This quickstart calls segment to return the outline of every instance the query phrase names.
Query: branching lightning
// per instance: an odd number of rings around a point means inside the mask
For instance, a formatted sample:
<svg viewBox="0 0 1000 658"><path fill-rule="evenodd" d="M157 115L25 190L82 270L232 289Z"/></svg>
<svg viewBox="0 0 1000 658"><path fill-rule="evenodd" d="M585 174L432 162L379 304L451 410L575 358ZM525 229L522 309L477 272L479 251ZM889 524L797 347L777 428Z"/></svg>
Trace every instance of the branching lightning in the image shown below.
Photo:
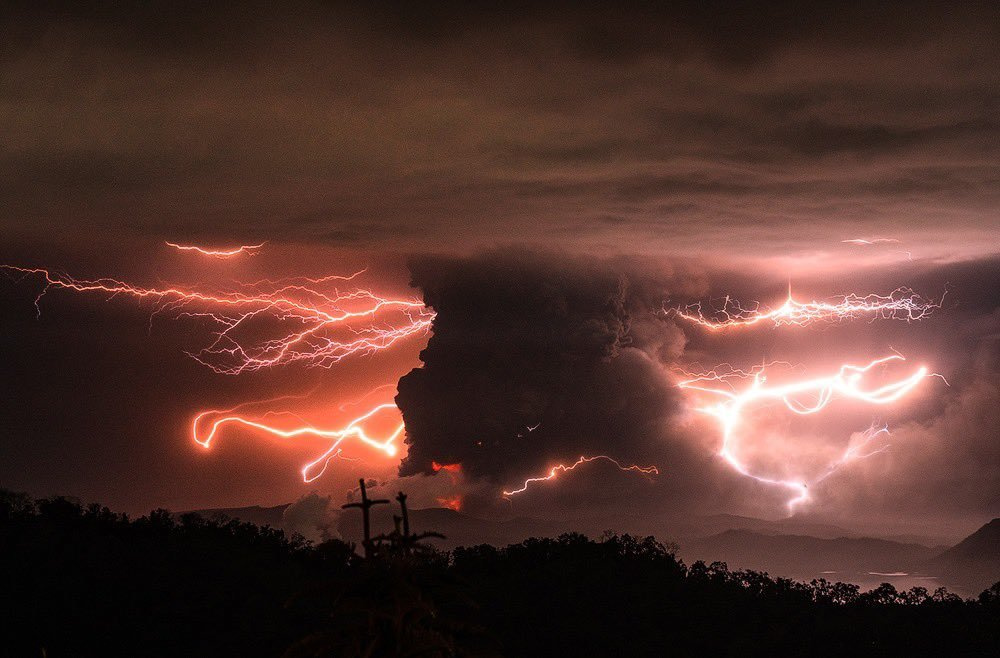
<svg viewBox="0 0 1000 658"><path fill-rule="evenodd" d="M887 444L872 448L868 448L881 437L887 437L891 434L887 425L878 426L873 424L859 434L859 440L855 442L850 442L840 457L830 465L824 473L816 479L814 483L819 483L835 473L843 466L854 461L868 458L886 451L891 447Z"/></svg>
<svg viewBox="0 0 1000 658"><path fill-rule="evenodd" d="M427 333L435 313L418 300L383 296L362 287L338 288L364 273L262 280L221 289L178 285L146 287L111 278L78 279L54 270L0 265L0 270L17 277L37 277L43 285L34 302L40 314L42 298L53 289L96 294L108 300L121 297L153 303L152 317L186 318L208 326L211 334L205 346L188 355L217 374L236 375L287 365L329 368L348 357L378 353L409 337ZM788 503L789 511L810 499L809 487L825 479L846 464L878 454L887 448L875 444L888 435L888 426L868 428L817 478L778 478L755 472L739 455L740 434L747 430L744 413L749 406L778 403L794 414L803 416L821 413L835 398L875 405L888 405L908 395L925 377L936 376L923 365L904 378L879 386L868 386L868 374L877 367L906 360L897 353L860 366L843 364L832 374L771 386L764 374L775 362L742 371L727 364L699 374L686 373L678 387L694 393L711 396L714 401L696 409L717 419L723 436L719 455L737 472L760 482L790 489L795 495ZM401 418L389 430L375 431L371 427L386 427L388 415L400 413L393 403L374 404L367 399L388 384L340 406L340 411L362 404L365 411L344 424L330 428L317 427L290 412L243 413L244 406L199 412L191 422L191 438L207 450L224 427L240 427L283 439L312 438L330 442L322 454L302 467L301 474L306 483L323 476L331 460L341 457L345 442L357 442L388 458L398 455L397 440L405 430ZM772 310L757 303L746 307L726 296L722 306L705 315L700 303L672 310L678 317L712 331L761 325L797 327L856 318L920 320L942 306L903 287L886 294L848 295L825 301L799 302L790 295L782 305ZM501 492L509 498L591 462L608 461L620 470L650 476L660 474L656 466L625 465L604 454L552 466L545 475L527 478L519 487ZM461 464L433 464L433 471L446 471L454 485L461 472ZM459 509L461 496L438 500L442 505ZM261 245L242 246L243 254ZM218 255L194 247L203 255ZM525 428L528 433L538 428L539 424Z"/></svg>
<svg viewBox="0 0 1000 658"><path fill-rule="evenodd" d="M797 495L787 502L790 511L800 504L809 500L809 486L829 476L843 465L855 460L869 457L883 450L865 451L878 436L888 434L888 427L871 428L862 434L861 442L849 447L824 475L810 483L805 478L791 479L774 478L754 472L737 454L740 437L745 424L744 411L750 406L777 402L796 415L812 415L820 412L836 399L852 400L875 405L886 405L906 397L924 378L937 376L921 365L908 376L880 386L869 388L865 386L865 376L877 367L906 360L900 355L894 354L871 361L863 366L844 364L832 375L803 379L780 385L768 385L765 371L771 364L762 365L748 371L720 368L678 382L680 388L709 394L722 400L696 409L717 419L722 433L722 444L718 454L737 472L763 483L788 488ZM750 378L749 385L738 391L733 384L733 380Z"/></svg>
<svg viewBox="0 0 1000 658"><path fill-rule="evenodd" d="M191 431L193 440L207 449L224 425L235 425L249 428L286 439L308 436L330 440L330 445L319 457L305 465L301 471L304 482L309 483L323 475L330 461L340 455L343 443L348 439L354 439L389 457L395 456L398 450L395 441L405 431L402 421L390 433L379 437L371 436L365 428L365 423L380 415L399 412L394 404L388 403L375 406L338 429L320 429L307 424L285 429L269 423L227 410L223 411L214 410L202 412L193 418ZM301 422L299 418L287 413L283 414L267 413L264 417L284 415L291 416Z"/></svg>
<svg viewBox="0 0 1000 658"><path fill-rule="evenodd" d="M721 306L712 310L706 315L701 302L672 309L667 311L684 320L713 331L744 328L760 324L775 326L805 326L822 322L839 322L866 316L872 319L889 319L911 321L921 320L940 308L943 299L936 302L922 297L909 288L900 287L886 295L872 294L861 296L853 293L826 301L801 302L793 299L791 291L782 306L772 309L757 302L745 307L738 301L726 295Z"/></svg>
<svg viewBox="0 0 1000 658"><path fill-rule="evenodd" d="M49 290L58 289L103 295L108 299L127 297L155 302L153 315L192 318L208 322L214 328L209 345L188 355L218 374L233 375L289 364L329 367L350 356L369 354L383 350L408 337L427 332L435 315L416 300L387 298L362 288L341 292L334 285L357 278L363 271L346 276L334 275L318 278L299 277L240 284L233 290L211 291L182 286L144 287L109 278L86 280L41 268L23 268L3 265L0 269L14 276L41 278L45 284L34 300L40 314L40 301ZM398 450L395 442L405 429L401 421L386 435L375 435L366 428L368 422L399 411L393 403L378 404L341 427L330 429L317 428L290 412L270 412L256 416L238 412L253 402L222 411L203 411L192 419L192 439L207 449L223 427L236 425L286 439L310 436L331 441L328 449L301 469L304 482L311 482L322 475L333 458L340 457L344 442L351 438L387 457L395 456ZM377 392L391 387L387 384L341 406L340 410L360 404ZM286 424L271 422L278 418L294 421Z"/></svg>
<svg viewBox="0 0 1000 658"><path fill-rule="evenodd" d="M384 350L409 337L427 333L435 314L418 300L383 297L368 289L358 288L343 292L331 285L352 279L358 275L259 281L229 290L214 291L178 286L148 288L109 278L86 280L41 268L23 268L4 265L0 268L10 273L43 278L45 285L34 301L40 314L40 299L53 288L107 295L108 299L124 296L156 302L154 314L205 320L214 328L208 345L188 355L218 374L234 375L290 364L327 368L351 356L372 354Z"/></svg>
<svg viewBox="0 0 1000 658"><path fill-rule="evenodd" d="M582 456L575 462L569 465L558 464L550 469L547 475L525 479L520 488L502 491L503 497L509 497L526 491L532 483L548 481L556 478L559 474L571 471L584 464L600 460L610 462L623 472L633 471L647 476L658 475L659 471L657 467L653 466L644 467L636 465L625 466L613 458L604 455Z"/></svg>
<svg viewBox="0 0 1000 658"><path fill-rule="evenodd" d="M224 259L244 254L253 255L264 246L264 242L252 245L243 245L229 249L213 249L192 245L184 245L167 241L166 245L179 251L190 252L203 256Z"/></svg>

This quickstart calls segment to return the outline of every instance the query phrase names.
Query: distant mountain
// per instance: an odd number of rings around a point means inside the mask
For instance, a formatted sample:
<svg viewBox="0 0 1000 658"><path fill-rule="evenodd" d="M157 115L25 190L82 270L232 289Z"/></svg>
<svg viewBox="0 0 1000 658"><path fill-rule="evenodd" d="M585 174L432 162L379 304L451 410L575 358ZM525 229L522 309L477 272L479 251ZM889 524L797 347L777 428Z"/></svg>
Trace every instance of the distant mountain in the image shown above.
<svg viewBox="0 0 1000 658"><path fill-rule="evenodd" d="M189 513L198 514L207 519L226 518L250 523L260 526L267 526L283 530L283 521L284 513L290 504L283 504L271 507L252 506L233 508L213 508L197 510L193 510Z"/></svg>
<svg viewBox="0 0 1000 658"><path fill-rule="evenodd" d="M556 536L563 531L558 523L522 517L505 520L485 520L446 508L426 508L409 510L410 525L413 532L434 531L445 535L446 540L433 540L433 544L442 548L450 548L483 544L505 545L518 542L533 536ZM345 540L359 542L362 534L362 522L360 514L342 514L337 524L337 530ZM398 514L398 509L385 506L372 509L373 534L393 529L392 515Z"/></svg>
<svg viewBox="0 0 1000 658"><path fill-rule="evenodd" d="M767 535L801 535L827 539L861 536L859 534L834 525L800 521L796 519L785 519L777 521L727 514L717 514L673 520L674 535L681 538L702 538L718 534L728 530L744 530Z"/></svg>
<svg viewBox="0 0 1000 658"><path fill-rule="evenodd" d="M851 537L862 538L864 534L833 525L792 519L774 520L727 514L656 517L631 516L616 514L583 518L559 518L546 520L523 516L506 519L485 519L444 508L411 509L414 526L447 534L447 540L438 544L444 547L489 543L503 545L520 541L531 536L556 536L564 532L576 531L596 537L608 529L621 533L626 532L643 536L651 534L664 541L676 541L684 545L730 530L744 530L763 535L797 535L828 539ZM284 516L289 504L268 507L255 506L193 510L207 518L222 516L287 530ZM390 506L375 506L372 511L374 532L392 529L392 515L399 512L394 503ZM337 521L336 528L345 539L354 540L360 537L361 520L358 514L346 514ZM888 538L899 543L913 543L934 546L940 551L945 549L937 542L917 536L910 538Z"/></svg>
<svg viewBox="0 0 1000 658"><path fill-rule="evenodd" d="M725 562L732 568L743 568L766 571L772 575L804 580L820 577L866 583L889 580L893 577L911 577L922 570L922 566L935 554L934 549L918 544L910 544L880 539L857 537L822 538L800 535L765 534L743 530L728 530L713 536L682 544L680 554L688 564L696 560Z"/></svg>
<svg viewBox="0 0 1000 658"><path fill-rule="evenodd" d="M983 590L1000 580L1000 518L995 518L959 543L928 561L927 568L942 573L974 590Z"/></svg>
<svg viewBox="0 0 1000 658"><path fill-rule="evenodd" d="M489 543L496 545L515 543L532 536L557 536L573 527L570 521L546 521L524 517L517 517L507 520L486 520L445 508L427 508L409 510L411 528L414 532L435 531L446 535L446 540L432 540L434 545L445 549ZM306 534L315 539L319 538L317 533L306 532L302 526L303 519L296 519L299 527L291 527L285 513L290 503L271 507L252 506L232 508L213 508L190 511L208 519L227 518L283 530L287 533L298 532ZM346 541L360 542L362 538L362 516L356 511L338 515L333 529ZM373 507L371 513L372 535L390 531L394 528L393 515L399 513L398 507L394 504ZM317 525L324 525L329 519L316 518Z"/></svg>
<svg viewBox="0 0 1000 658"><path fill-rule="evenodd" d="M669 521L665 526L673 537L682 540L698 539L717 534L726 530L747 530L761 534L801 535L827 539L850 537L862 538L873 537L908 544L921 544L942 551L960 539L965 533L955 534L940 532L940 528L928 528L929 533L891 534L883 534L874 529L850 529L840 526L795 517L776 520L768 520L752 517L727 514L684 517Z"/></svg>
<svg viewBox="0 0 1000 658"><path fill-rule="evenodd" d="M776 521L725 514L654 520L619 517L585 520L564 518L547 520L525 517L506 519L484 519L446 508L410 509L410 522L413 532L436 531L446 535L446 539L431 542L443 549L487 543L502 546L533 537L554 536L574 530L596 537L607 527L619 532L653 534L663 541L679 541L681 557L689 564L697 560L726 562L730 567L767 571L772 575L804 580L821 577L857 583L867 587L888 581L902 588L920 584L931 589L942 584L964 595L974 595L1000 579L1000 519L995 519L947 551L913 541L872 538L836 526L791 519ZM285 505L269 507L214 508L195 511L207 518L225 517L319 537L302 529L290 527ZM346 541L360 542L362 533L360 513L340 514L332 529ZM372 508L373 534L388 532L393 528L393 515L399 512L394 504ZM329 520L317 519L317 525Z"/></svg>

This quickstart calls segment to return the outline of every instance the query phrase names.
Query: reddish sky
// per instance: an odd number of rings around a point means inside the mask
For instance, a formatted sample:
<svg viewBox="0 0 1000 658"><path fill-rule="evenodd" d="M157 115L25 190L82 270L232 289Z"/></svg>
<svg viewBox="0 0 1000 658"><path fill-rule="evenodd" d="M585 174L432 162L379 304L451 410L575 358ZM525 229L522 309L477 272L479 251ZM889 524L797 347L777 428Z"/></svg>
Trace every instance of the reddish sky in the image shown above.
<svg viewBox="0 0 1000 658"><path fill-rule="evenodd" d="M655 501L713 511L768 512L774 497L711 465L711 437L691 429L668 373L677 363L787 359L816 366L900 349L935 366L953 385L900 410L892 451L830 486L823 513L971 519L1000 514L1000 460L996 449L998 239L1000 67L997 11L991 3L916 3L903 11L789 3L717 7L699 2L637 14L555 3L541 9L470 10L460 4L370 11L336 3L125 4L101 10L56 3L16 3L2 14L6 38L0 48L0 112L5 128L0 151L0 262L62 269L78 277L113 276L148 286L352 272L367 266L363 284L390 295L431 296L442 327L427 378L415 382L413 413L454 418L456 402L434 387L451 380L476 399L491 399L498 388L524 395L546 389L549 410L584 393L625 415L584 415L526 451L516 473L544 472L553 459L604 446L634 459L659 459L671 476L651 494ZM309 490L296 476L316 446L280 446L250 434L223 440L207 455L187 440L187 425L196 410L313 389L315 409L397 379L416 366L427 338L414 338L383 354L319 370L292 367L237 377L217 376L183 356L200 331L189 322L149 321L149 306L53 292L35 319L36 281L0 282L0 353L10 388L0 408L8 436L0 450L0 484L38 494L68 493L130 510L286 502ZM728 294L779 303L789 281L805 297L885 291L904 285L947 303L923 324L863 322L800 333L752 332L726 342L654 317L663 304ZM616 352L608 373L595 361L586 378L547 376L573 328L608 319L595 300L616 299L619 278L629 282L619 301L629 321L607 335ZM221 246L267 242L258 255L223 261L199 259L164 248L163 240ZM339 493L370 466L344 463L311 487ZM464 485L473 499L514 473L497 468ZM536 364L537 380L500 367L505 359ZM467 422L483 431L498 419L482 410ZM623 380L646 391L617 398ZM372 475L389 476L398 464L380 462ZM427 488L443 495L451 489L441 478ZM555 299L573 312L549 314ZM542 351L518 353L527 340Z"/></svg>

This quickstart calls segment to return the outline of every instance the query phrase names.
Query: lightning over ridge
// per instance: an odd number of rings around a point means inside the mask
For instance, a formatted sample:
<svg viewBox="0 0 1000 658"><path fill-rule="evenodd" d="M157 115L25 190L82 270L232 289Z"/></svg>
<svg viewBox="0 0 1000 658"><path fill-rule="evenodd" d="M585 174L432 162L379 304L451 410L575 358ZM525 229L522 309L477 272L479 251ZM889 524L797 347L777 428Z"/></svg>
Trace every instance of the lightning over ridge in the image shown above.
<svg viewBox="0 0 1000 658"><path fill-rule="evenodd" d="M636 472L646 476L659 475L659 469L655 466L624 465L609 456L602 455L582 456L570 465L558 464L549 469L548 473L542 476L527 478L520 487L510 490L502 490L502 496L508 497L525 492L531 484L556 479L559 474L572 471L581 465L601 460L609 462L624 472Z"/></svg>

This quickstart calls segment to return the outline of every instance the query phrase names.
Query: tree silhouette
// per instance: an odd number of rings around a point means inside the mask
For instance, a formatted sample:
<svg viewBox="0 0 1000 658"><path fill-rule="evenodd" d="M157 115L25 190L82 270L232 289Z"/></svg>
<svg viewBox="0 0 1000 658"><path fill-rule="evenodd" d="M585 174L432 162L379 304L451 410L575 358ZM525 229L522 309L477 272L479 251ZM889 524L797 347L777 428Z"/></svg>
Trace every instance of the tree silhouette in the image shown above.
<svg viewBox="0 0 1000 658"><path fill-rule="evenodd" d="M360 558L351 545L333 539L317 546L270 528L189 514L177 516L160 509L134 520L98 505L85 507L65 497L37 500L0 489L0 656L188 656L368 656L741 655L992 655L1000 642L1000 582L968 601L939 588L899 591L887 584L865 593L855 585L817 580L805 584L750 570L731 570L723 563L682 564L670 548L654 539L608 534L595 541L578 534L529 539L506 547L471 546L444 553L424 545L410 529L404 496L400 496L399 528L387 534L368 560Z"/></svg>

